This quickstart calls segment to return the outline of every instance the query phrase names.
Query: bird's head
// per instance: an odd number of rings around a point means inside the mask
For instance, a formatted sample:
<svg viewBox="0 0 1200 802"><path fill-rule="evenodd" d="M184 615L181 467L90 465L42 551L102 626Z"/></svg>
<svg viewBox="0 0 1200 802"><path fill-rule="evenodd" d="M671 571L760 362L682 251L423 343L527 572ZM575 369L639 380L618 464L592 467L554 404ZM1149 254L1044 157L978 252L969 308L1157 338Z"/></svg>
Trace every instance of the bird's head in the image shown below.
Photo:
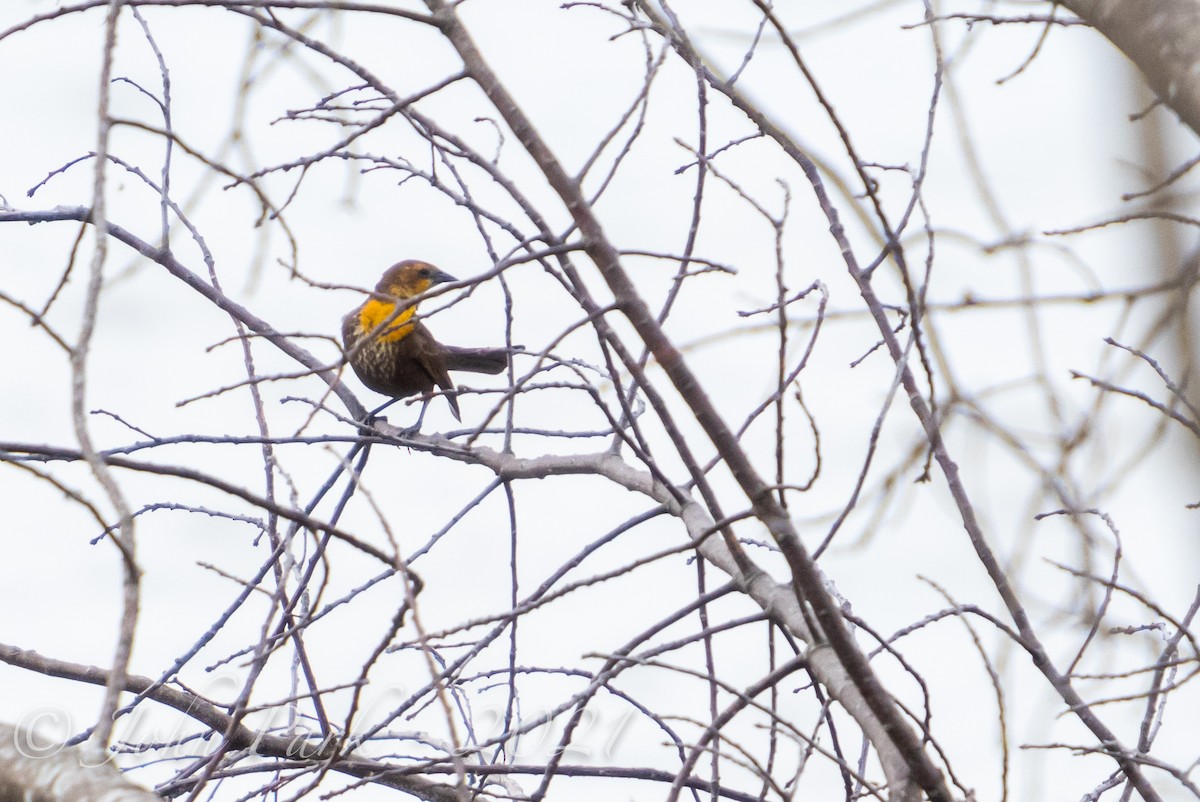
<svg viewBox="0 0 1200 802"><path fill-rule="evenodd" d="M376 286L376 292L404 299L416 297L436 284L456 281L456 278L428 263L417 260L405 260L394 265L385 272Z"/></svg>

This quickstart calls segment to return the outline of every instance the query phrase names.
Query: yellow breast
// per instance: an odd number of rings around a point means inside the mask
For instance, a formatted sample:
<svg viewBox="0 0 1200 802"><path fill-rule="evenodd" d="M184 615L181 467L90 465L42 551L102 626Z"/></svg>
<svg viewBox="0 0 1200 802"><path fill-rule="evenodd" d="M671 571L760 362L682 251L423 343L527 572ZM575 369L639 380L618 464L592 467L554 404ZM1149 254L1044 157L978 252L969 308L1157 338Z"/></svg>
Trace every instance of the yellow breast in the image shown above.
<svg viewBox="0 0 1200 802"><path fill-rule="evenodd" d="M377 339L386 342L394 342L402 339L413 331L414 323L410 322L415 312L415 306L410 306L392 319L396 307L395 303L386 302L375 299L370 299L362 307L359 314L360 330L365 333L373 331L382 324L392 318L385 329L376 335Z"/></svg>

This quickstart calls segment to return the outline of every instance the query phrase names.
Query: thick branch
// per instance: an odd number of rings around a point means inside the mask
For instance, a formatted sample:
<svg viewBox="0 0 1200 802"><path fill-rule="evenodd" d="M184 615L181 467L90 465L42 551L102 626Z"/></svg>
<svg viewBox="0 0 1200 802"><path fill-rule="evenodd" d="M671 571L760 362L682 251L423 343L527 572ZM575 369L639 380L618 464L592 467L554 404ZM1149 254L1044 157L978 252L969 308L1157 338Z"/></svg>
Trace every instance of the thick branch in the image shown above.
<svg viewBox="0 0 1200 802"><path fill-rule="evenodd" d="M871 283L871 276L860 266L816 165L788 135L737 89L710 71L682 33L668 26L664 18L654 17L664 36L670 37L680 55L779 145L782 150L798 164L811 184L818 203L828 220L830 233L840 250L848 272L857 285L890 356L899 368L901 382L913 411L921 425L955 502L970 541L1017 627L1023 644L1035 664L1067 704L1117 762L1138 792L1149 802L1157 802L1160 798L1141 770L1137 757L1115 735L1078 694L1068 677L1057 670L1037 635L1020 600L995 556L977 519L969 496L941 435L939 422L924 397L919 382L907 363L907 354L894 332L884 307Z"/></svg>
<svg viewBox="0 0 1200 802"><path fill-rule="evenodd" d="M1195 79L1200 66L1200 2L1192 0L1062 0L1062 4L1087 22L1116 46L1134 63L1158 98L1176 112L1180 119L1196 133L1200 135L1200 83Z"/></svg>
<svg viewBox="0 0 1200 802"><path fill-rule="evenodd" d="M541 479L549 476L586 474L603 477L631 491L643 494L662 504L669 514L678 517L706 560L728 574L766 613L812 645L807 655L809 669L825 688L859 724L876 746L892 787L896 788L897 778L892 773L903 762L868 701L835 651L816 641L809 630L799 599L791 586L778 582L765 572L733 554L723 538L712 536L717 526L703 505L693 500L680 503L679 499L691 497L684 489L668 487L655 479L649 472L637 470L611 452L588 454L556 455L522 458L481 446L466 449L441 437L417 435L411 438L435 453L464 462L486 466L503 479ZM384 435L395 436L404 431L381 421L375 425ZM909 791L902 788L895 793L901 798Z"/></svg>
<svg viewBox="0 0 1200 802"><path fill-rule="evenodd" d="M600 223L575 180L570 177L494 73L451 8L437 0L425 0L442 29L463 60L467 70L526 149L566 207L583 236L585 249L615 296L618 308L630 321L691 410L753 506L756 516L768 528L790 565L797 596L810 604L828 642L869 706L875 721L859 721L877 748L894 793L900 798L910 797L909 776L936 802L948 802L952 798L938 769L933 764L845 626L838 603L826 591L819 570L806 551L787 513L782 509L697 380L638 293L620 261L619 252L607 238Z"/></svg>

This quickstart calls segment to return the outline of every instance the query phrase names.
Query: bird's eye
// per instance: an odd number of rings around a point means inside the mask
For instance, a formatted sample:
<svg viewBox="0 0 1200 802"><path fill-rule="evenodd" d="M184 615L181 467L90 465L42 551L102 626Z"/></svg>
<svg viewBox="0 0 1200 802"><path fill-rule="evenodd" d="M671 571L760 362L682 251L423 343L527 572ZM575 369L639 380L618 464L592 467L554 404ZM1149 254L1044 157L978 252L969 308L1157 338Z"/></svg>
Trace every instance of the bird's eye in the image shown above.
<svg viewBox="0 0 1200 802"><path fill-rule="evenodd" d="M432 275L432 270L428 267L424 267L419 270L419 274L423 277L428 277Z"/></svg>

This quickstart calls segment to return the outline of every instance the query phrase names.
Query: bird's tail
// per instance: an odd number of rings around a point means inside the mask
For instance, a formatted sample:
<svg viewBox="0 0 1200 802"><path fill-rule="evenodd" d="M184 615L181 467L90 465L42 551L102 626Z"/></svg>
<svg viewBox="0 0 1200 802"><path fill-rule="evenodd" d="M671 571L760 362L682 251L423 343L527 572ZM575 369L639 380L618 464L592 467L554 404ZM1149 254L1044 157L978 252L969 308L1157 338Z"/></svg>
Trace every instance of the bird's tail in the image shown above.
<svg viewBox="0 0 1200 802"><path fill-rule="evenodd" d="M445 365L448 370L492 374L498 374L507 368L512 350L504 348L467 348L452 346L445 346Z"/></svg>

